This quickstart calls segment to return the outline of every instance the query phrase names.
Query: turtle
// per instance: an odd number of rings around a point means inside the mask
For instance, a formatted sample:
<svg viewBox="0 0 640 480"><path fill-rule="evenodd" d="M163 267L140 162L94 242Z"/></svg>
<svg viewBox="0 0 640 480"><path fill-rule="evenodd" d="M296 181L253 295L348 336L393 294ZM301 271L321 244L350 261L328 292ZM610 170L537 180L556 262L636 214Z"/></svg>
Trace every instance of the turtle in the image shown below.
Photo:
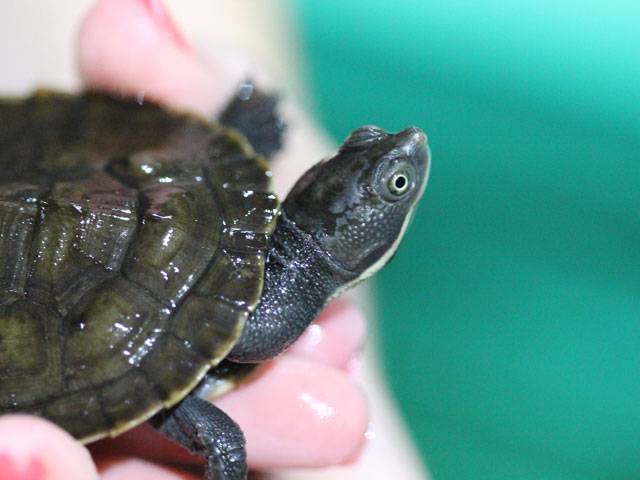
<svg viewBox="0 0 640 480"><path fill-rule="evenodd" d="M84 443L120 434L146 421L175 442L203 458L205 480L237 480L246 478L245 441L239 426L220 409L203 399L233 386L258 364L278 355L296 339L334 297L375 273L393 257L424 191L431 161L425 133L413 126L392 134L370 124L352 131L338 150L303 174L281 204L271 189L270 161L281 146L285 126L277 112L277 98L245 82L217 120L168 109L152 101L95 91L70 93L42 89L25 97L0 99L0 413L24 412L50 419Z"/></svg>

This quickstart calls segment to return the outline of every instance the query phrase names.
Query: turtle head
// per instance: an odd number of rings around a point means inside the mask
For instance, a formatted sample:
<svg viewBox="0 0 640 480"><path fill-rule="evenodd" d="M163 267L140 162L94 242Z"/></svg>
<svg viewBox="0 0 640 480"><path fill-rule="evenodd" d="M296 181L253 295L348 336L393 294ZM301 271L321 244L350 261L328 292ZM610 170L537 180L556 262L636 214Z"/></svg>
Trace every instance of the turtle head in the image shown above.
<svg viewBox="0 0 640 480"><path fill-rule="evenodd" d="M342 145L336 155L319 163L302 176L292 190L283 205L285 213L301 229L312 236L316 241L340 267L353 273L360 279L368 277L387 263L391 259L397 248L427 183L430 161L425 133L414 126L395 134L388 133L376 126L364 126L352 132Z"/></svg>
<svg viewBox="0 0 640 480"><path fill-rule="evenodd" d="M413 126L395 134L388 133L377 127L366 126L354 131L345 141L336 155L315 165L300 178L282 205L282 214L273 235L272 252L267 259L265 281L260 303L246 323L243 332L227 358L235 362L258 362L275 356L298 338L329 300L377 271L391 259L397 248L426 185L430 162L425 133Z"/></svg>

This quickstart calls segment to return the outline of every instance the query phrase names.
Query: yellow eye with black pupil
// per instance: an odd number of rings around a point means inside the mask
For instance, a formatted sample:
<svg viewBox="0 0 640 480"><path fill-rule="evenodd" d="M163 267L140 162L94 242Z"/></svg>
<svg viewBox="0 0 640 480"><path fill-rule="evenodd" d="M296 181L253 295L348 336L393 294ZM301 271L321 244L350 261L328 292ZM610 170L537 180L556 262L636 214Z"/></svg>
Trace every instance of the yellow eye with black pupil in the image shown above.
<svg viewBox="0 0 640 480"><path fill-rule="evenodd" d="M388 184L390 192L396 195L402 195L409 187L410 182L407 173L403 171L401 171L393 174L390 179Z"/></svg>

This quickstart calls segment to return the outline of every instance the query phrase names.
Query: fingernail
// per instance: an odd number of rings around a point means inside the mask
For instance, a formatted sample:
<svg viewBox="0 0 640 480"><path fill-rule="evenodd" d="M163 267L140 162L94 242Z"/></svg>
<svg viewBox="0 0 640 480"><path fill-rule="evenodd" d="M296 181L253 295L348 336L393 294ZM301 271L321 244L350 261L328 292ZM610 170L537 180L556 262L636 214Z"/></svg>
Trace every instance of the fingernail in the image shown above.
<svg viewBox="0 0 640 480"><path fill-rule="evenodd" d="M173 20L168 13L161 0L141 0L160 29L168 33L174 40L176 44L185 49L189 49L191 48L189 44L180 32Z"/></svg>
<svg viewBox="0 0 640 480"><path fill-rule="evenodd" d="M32 458L23 465L19 465L10 455L0 453L0 480L46 480L47 478L46 468L43 462L36 458Z"/></svg>
<svg viewBox="0 0 640 480"><path fill-rule="evenodd" d="M342 369L347 368L351 358L360 352L365 342L367 331L366 321L360 311L354 306L343 301L336 301L328 306L317 321L311 325L289 351L289 353L298 354L310 359Z"/></svg>

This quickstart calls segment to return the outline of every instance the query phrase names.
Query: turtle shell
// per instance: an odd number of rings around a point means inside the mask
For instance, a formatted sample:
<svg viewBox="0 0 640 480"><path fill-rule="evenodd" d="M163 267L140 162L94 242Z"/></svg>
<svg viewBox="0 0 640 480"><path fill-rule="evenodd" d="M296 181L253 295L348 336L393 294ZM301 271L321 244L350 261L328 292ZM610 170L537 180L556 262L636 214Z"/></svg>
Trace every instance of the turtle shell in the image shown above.
<svg viewBox="0 0 640 480"><path fill-rule="evenodd" d="M40 91L25 99L0 101L0 399L0 413L20 411L45 416L85 442L127 430L181 400L230 351L261 294L267 245L276 221L279 203L270 189L270 172L264 159L256 154L239 133L190 115L169 112L152 103L123 100L94 92L76 96Z"/></svg>

